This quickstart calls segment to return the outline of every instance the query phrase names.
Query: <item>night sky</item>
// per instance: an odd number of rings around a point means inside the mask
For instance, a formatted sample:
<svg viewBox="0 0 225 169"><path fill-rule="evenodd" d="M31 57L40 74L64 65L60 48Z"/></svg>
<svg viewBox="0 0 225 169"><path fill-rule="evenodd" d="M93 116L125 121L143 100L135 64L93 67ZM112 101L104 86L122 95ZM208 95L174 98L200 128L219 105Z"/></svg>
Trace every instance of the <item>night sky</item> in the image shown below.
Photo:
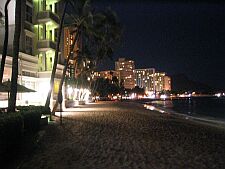
<svg viewBox="0 0 225 169"><path fill-rule="evenodd" d="M110 6L117 14L124 29L124 33L121 42L120 48L117 49L114 55L114 60L116 60L120 57L123 57L131 59L135 61L136 68L149 68L153 67L160 71L164 71L171 75L182 73L186 74L190 79L205 83L213 87L225 89L225 7L225 3L217 2L211 3L204 1L196 2L160 1L152 1L136 0L128 1L117 0L113 1L102 1L96 5L104 8ZM101 69L114 69L114 62L112 61L106 66L101 66Z"/></svg>

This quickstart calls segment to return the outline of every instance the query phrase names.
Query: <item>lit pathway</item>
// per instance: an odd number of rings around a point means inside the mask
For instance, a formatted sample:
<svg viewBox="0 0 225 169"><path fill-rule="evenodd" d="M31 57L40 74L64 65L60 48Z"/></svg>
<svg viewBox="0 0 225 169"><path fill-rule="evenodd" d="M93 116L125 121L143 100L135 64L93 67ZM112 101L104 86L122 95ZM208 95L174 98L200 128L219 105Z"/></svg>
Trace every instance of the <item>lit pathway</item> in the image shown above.
<svg viewBox="0 0 225 169"><path fill-rule="evenodd" d="M83 106L64 113L63 128L56 124L47 126L43 138L40 142L40 146L31 157L27 158L21 167L25 169L41 169L45 168L52 169L152 169L169 168L173 169L194 168L224 168L225 164L225 130L209 127L192 122L185 121L171 116L158 114L144 109L143 107L136 104L121 102L107 102L103 103L93 104Z"/></svg>

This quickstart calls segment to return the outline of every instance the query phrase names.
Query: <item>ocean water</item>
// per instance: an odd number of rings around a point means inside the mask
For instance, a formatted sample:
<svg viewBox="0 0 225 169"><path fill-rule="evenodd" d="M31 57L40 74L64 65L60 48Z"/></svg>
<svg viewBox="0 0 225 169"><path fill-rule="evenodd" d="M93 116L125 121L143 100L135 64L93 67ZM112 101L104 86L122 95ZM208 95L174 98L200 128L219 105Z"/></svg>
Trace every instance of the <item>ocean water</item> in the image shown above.
<svg viewBox="0 0 225 169"><path fill-rule="evenodd" d="M212 119L216 120L223 121L225 122L225 97L192 97L188 98L181 98L170 100L163 100L147 102L150 104L155 106L156 107L161 108L159 107L169 110L171 110L177 113L186 114L186 115L201 118Z"/></svg>

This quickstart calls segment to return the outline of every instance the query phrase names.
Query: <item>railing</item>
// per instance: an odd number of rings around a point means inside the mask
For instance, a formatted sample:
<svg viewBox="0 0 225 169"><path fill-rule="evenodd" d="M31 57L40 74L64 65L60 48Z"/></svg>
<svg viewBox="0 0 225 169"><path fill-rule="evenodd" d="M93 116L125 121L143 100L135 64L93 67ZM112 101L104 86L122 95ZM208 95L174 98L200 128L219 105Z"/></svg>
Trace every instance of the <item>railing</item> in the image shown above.
<svg viewBox="0 0 225 169"><path fill-rule="evenodd" d="M25 22L24 28L32 32L33 32L33 25L30 23L26 21Z"/></svg>
<svg viewBox="0 0 225 169"><path fill-rule="evenodd" d="M50 11L40 11L42 12L38 12L37 17L37 21L40 22L42 20L47 20L49 18L55 22L55 23L59 24L60 20L58 16L54 13Z"/></svg>
<svg viewBox="0 0 225 169"><path fill-rule="evenodd" d="M31 3L32 4L33 4L33 0L27 0L27 2Z"/></svg>
<svg viewBox="0 0 225 169"><path fill-rule="evenodd" d="M55 42L48 40L39 40L37 44L37 48L41 51L44 51L50 48L55 50L56 49L56 45Z"/></svg>

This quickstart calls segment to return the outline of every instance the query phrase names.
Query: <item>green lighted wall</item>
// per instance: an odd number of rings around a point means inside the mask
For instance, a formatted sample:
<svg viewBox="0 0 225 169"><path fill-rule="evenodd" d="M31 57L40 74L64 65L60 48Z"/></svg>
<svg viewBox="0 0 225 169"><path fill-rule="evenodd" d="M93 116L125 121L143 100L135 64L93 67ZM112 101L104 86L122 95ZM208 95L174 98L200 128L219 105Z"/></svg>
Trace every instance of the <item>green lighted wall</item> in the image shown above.
<svg viewBox="0 0 225 169"><path fill-rule="evenodd" d="M37 35L35 38L35 44L39 43L38 42L38 41L47 40L55 42L55 30L59 25L53 21L49 18L47 18L47 22L45 19L45 22L37 23L34 27L35 34ZM35 47L36 48L36 52L38 56L38 65L39 71L50 71L52 70L52 66L54 61L55 51L50 49L45 52L41 52ZM55 11L56 3L60 0L33 0L34 8L34 14L37 15L39 11L40 12L45 11L50 11L54 13L57 11Z"/></svg>
<svg viewBox="0 0 225 169"><path fill-rule="evenodd" d="M38 12L47 10L50 11L55 12L55 3L56 3L60 0L33 0L35 7L37 7L37 10L40 11Z"/></svg>
<svg viewBox="0 0 225 169"><path fill-rule="evenodd" d="M52 70L52 66L54 61L53 58L54 60L54 56L55 52L52 50L50 50L46 52L46 67L47 71L48 71Z"/></svg>
<svg viewBox="0 0 225 169"><path fill-rule="evenodd" d="M43 60L44 58L43 53L39 53L38 56L38 70L40 71L44 71L45 69L45 64Z"/></svg>

